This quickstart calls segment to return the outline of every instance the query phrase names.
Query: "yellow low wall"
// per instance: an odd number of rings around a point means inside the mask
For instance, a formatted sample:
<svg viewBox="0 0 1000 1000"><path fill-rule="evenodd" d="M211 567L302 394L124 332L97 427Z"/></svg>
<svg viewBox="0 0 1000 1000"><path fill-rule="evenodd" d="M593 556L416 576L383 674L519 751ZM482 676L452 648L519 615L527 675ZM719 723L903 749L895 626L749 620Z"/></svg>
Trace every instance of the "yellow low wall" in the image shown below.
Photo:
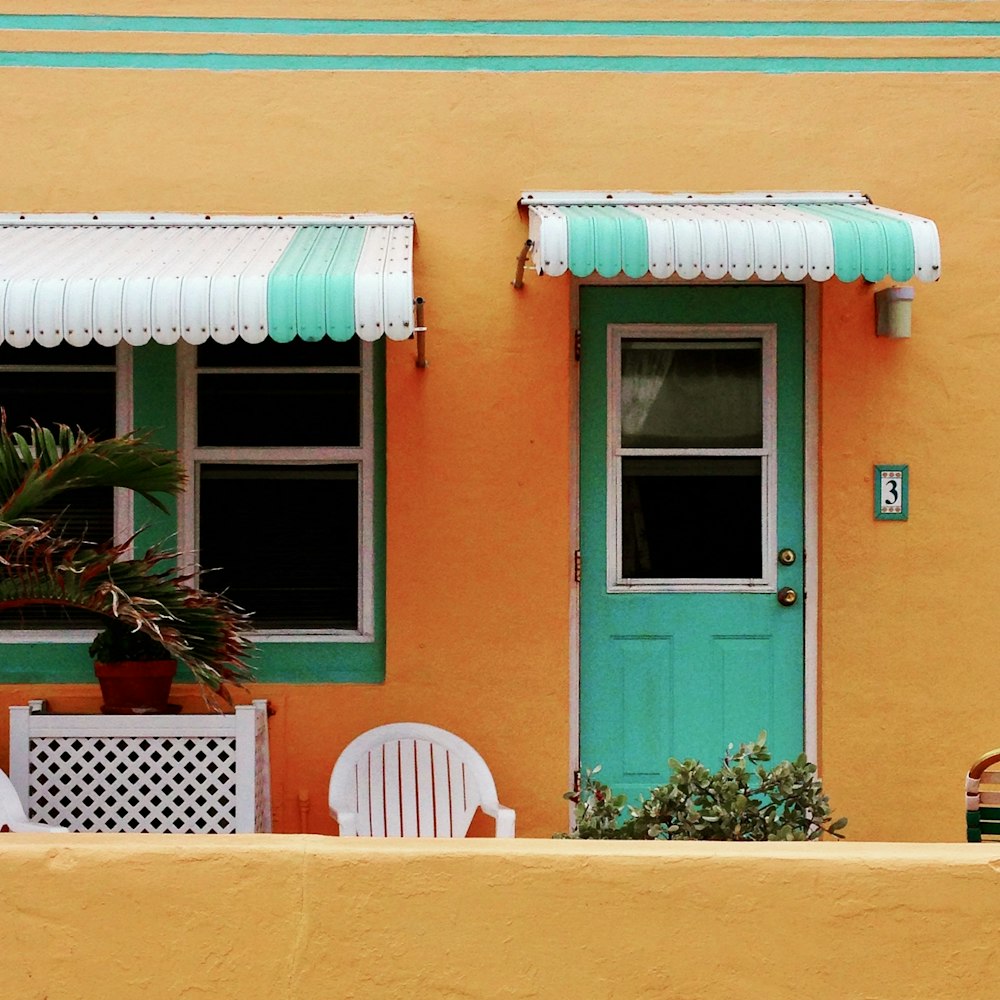
<svg viewBox="0 0 1000 1000"><path fill-rule="evenodd" d="M2 994L15 1000L124 1000L362 998L558 998L632 996L717 1000L721 997L970 998L995 996L996 929L1000 911L1000 845L845 844L751 845L592 843L548 841L364 842L312 836L2 836L0 840L0 939L3 943Z"/></svg>

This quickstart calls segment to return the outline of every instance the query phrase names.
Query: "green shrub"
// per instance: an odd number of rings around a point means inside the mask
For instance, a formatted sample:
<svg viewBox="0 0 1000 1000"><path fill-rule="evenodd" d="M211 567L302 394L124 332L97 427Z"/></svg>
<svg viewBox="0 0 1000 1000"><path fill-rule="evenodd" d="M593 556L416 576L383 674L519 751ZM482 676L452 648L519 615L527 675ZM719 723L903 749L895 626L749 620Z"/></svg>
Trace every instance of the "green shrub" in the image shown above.
<svg viewBox="0 0 1000 1000"><path fill-rule="evenodd" d="M819 839L825 832L839 839L847 818L833 819L829 801L816 774L816 767L802 754L793 761L784 760L769 768L763 765L772 759L766 745L766 732L762 732L755 742L741 744L735 752L731 743L718 771L712 772L698 760L669 760L671 773L666 783L656 787L636 806L597 779L601 766L585 771L580 792L568 792L564 797L576 803L576 830L565 836L576 839L655 839L733 841L799 841Z"/></svg>

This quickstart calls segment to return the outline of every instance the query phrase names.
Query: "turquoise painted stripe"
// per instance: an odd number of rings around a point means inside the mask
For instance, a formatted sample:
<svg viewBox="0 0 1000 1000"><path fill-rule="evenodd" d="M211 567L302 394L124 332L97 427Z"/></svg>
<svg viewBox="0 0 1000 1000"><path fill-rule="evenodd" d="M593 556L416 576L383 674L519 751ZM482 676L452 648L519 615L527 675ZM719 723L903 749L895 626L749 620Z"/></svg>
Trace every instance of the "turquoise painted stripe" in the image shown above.
<svg viewBox="0 0 1000 1000"><path fill-rule="evenodd" d="M586 56L369 56L131 53L29 52L0 51L0 68L43 68L239 71L466 72L529 73L543 72L680 73L722 73L795 74L818 73L1000 73L1000 57L923 57L875 58Z"/></svg>
<svg viewBox="0 0 1000 1000"><path fill-rule="evenodd" d="M313 227L300 228L282 254L268 278L268 330L270 338L280 342L288 342L298 336L307 341L317 341L326 336L338 341L349 340L355 334L354 277L366 232L363 226Z"/></svg>
<svg viewBox="0 0 1000 1000"><path fill-rule="evenodd" d="M386 35L403 34L430 35L571 36L637 37L1000 37L1000 24L989 21L952 22L942 21L910 22L831 22L809 21L775 22L706 21L412 20L136 16L59 14L0 14L0 30L116 31L237 34L324 35Z"/></svg>
<svg viewBox="0 0 1000 1000"><path fill-rule="evenodd" d="M845 282L852 282L863 276L868 281L878 281L888 275L897 281L908 281L913 277L915 270L915 252L910 227L902 220L879 216L853 209L849 206L823 205L803 205L797 207L826 220L831 227L834 245L834 271L837 278Z"/></svg>

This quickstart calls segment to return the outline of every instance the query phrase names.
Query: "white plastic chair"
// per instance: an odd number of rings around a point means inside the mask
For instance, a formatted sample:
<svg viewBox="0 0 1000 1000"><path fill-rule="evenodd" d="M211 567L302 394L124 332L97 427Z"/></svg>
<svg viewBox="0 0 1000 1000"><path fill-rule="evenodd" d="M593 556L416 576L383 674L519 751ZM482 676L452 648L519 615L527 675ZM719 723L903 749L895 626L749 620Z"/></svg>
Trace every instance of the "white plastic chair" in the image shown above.
<svg viewBox="0 0 1000 1000"><path fill-rule="evenodd" d="M463 739L445 730L421 723L396 723L378 727L360 735L346 747L334 765L329 786L329 810L340 826L340 836L403 837L465 837L477 808L495 819L497 837L514 837L515 811L499 804L495 783L490 771L480 754Z"/></svg>
<svg viewBox="0 0 1000 1000"><path fill-rule="evenodd" d="M0 769L0 830L6 827L12 832L17 833L35 832L40 833L66 833L71 832L63 827L49 825L29 820L14 786L7 774Z"/></svg>

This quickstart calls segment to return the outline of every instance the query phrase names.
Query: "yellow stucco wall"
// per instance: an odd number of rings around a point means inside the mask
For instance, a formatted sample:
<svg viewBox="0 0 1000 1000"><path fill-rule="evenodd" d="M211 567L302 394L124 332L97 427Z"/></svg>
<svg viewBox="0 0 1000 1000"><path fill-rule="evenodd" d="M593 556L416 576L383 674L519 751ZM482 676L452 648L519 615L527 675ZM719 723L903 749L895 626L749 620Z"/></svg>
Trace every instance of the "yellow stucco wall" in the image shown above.
<svg viewBox="0 0 1000 1000"><path fill-rule="evenodd" d="M414 369L412 345L388 345L388 653L385 685L257 686L279 709L271 727L279 829L329 832L324 786L335 754L353 735L372 724L409 716L457 729L479 748L495 770L502 800L518 809L520 834L543 837L566 824L561 795L571 763L572 364L570 283L529 277L521 294L511 290L515 256L527 233L516 199L529 189L753 190L864 190L877 202L936 219L944 247L943 279L916 292L913 339L892 343L873 336L871 287L828 285L821 294L819 735L820 761L836 810L849 816L852 839L961 839L961 780L971 758L1000 741L994 719L974 706L998 681L995 553L1000 547L1000 489L991 468L1000 438L995 401L997 278L991 251L1000 196L1000 76L995 72L858 73L684 73L250 71L0 68L0 211L53 212L132 210L260 214L409 211L417 217L416 291L427 299L429 370ZM0 32L0 50L145 51L352 51L359 41L170 37ZM858 55L996 55L996 39L768 40L658 40L661 53ZM895 16L908 20L991 19L998 4L758 4L753 17L838 20ZM397 38L363 42L383 52L645 52L649 41ZM909 523L874 523L871 514L871 466L884 461L909 462L912 494ZM379 9L379 17L538 17L538 11L484 3L419 5L400 2ZM93 688L0 687L0 707L42 695L63 710L96 705ZM169 9L177 14L266 15L271 5L186 3ZM747 18L745 3L678 5L673 18ZM166 14L160 4L73 4L74 12ZM300 3L282 9L282 16L328 16L327 5ZM620 5L601 9L600 18L649 16ZM909 773L905 808L890 789ZM0 766L5 762L6 726L0 723ZM546 17L580 16L566 4ZM372 16L347 5L338 16ZM67 12L26 3L23 11Z"/></svg>
<svg viewBox="0 0 1000 1000"><path fill-rule="evenodd" d="M4 836L0 838L0 933L5 955L3 993L21 1000L229 998L287 1000L305 997L404 998L545 998L650 996L705 1000L734 995L789 1000L807 995L898 1000L952 997L988 1000L995 996L998 853L994 845L689 845L550 842L349 842L316 837Z"/></svg>

